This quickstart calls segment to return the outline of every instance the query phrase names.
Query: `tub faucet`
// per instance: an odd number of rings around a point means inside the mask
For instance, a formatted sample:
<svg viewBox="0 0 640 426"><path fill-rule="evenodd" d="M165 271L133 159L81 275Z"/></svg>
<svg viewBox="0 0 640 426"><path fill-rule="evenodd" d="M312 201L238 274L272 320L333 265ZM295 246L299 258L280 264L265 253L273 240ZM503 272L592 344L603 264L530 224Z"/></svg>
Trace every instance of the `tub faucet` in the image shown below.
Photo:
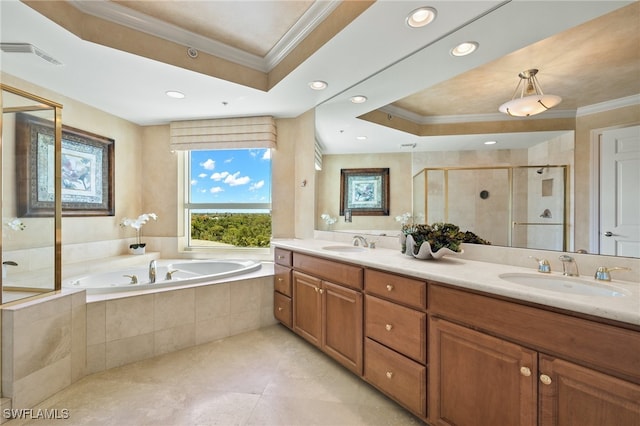
<svg viewBox="0 0 640 426"><path fill-rule="evenodd" d="M149 265L149 279L150 283L155 283L156 281L156 275L157 271L156 266L156 260L152 260Z"/></svg>
<svg viewBox="0 0 640 426"><path fill-rule="evenodd" d="M358 235L354 235L356 236L353 236L353 245L356 246L360 245L360 244L364 247L368 247L368 243L366 239L362 236Z"/></svg>
<svg viewBox="0 0 640 426"><path fill-rule="evenodd" d="M563 267L563 275L568 276L579 276L578 267L576 262L574 258L568 255L561 255L558 260L562 261Z"/></svg>

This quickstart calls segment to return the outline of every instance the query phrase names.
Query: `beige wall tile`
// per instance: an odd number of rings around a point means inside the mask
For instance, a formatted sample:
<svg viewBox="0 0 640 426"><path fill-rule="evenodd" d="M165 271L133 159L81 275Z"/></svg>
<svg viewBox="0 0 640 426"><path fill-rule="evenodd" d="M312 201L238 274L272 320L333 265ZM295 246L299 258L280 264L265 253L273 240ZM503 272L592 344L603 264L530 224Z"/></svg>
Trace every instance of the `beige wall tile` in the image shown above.
<svg viewBox="0 0 640 426"><path fill-rule="evenodd" d="M154 330L161 330L187 324L193 325L195 321L195 289L191 288L189 289L177 290L158 293L154 294Z"/></svg>
<svg viewBox="0 0 640 426"><path fill-rule="evenodd" d="M160 330L154 333L154 355L158 355L175 351L189 347L194 346L196 341L195 330L195 323L191 322L173 327Z"/></svg>
<svg viewBox="0 0 640 426"><path fill-rule="evenodd" d="M230 309L230 286L235 283L224 283L196 288L196 298L195 305L197 322L228 316Z"/></svg>
<svg viewBox="0 0 640 426"><path fill-rule="evenodd" d="M107 369L149 358L154 357L154 332L148 332L150 333L137 335L117 340L109 341L106 344L106 354L105 367Z"/></svg>
<svg viewBox="0 0 640 426"><path fill-rule="evenodd" d="M71 358L70 355L51 363L43 368L28 375L14 382L13 394L9 395L12 399L12 404L14 408L28 408L33 406L66 387L71 384Z"/></svg>
<svg viewBox="0 0 640 426"><path fill-rule="evenodd" d="M106 370L106 343L101 343L93 344L87 346L86 374L91 374L102 371Z"/></svg>
<svg viewBox="0 0 640 426"><path fill-rule="evenodd" d="M261 291L262 283L260 279L255 279L251 280L234 282L230 284L230 310L231 314L247 311L259 311L261 304Z"/></svg>
<svg viewBox="0 0 640 426"><path fill-rule="evenodd" d="M154 294L140 296L111 300L106 302L106 341L108 342L125 338L151 333L154 329Z"/></svg>
<svg viewBox="0 0 640 426"><path fill-rule="evenodd" d="M102 301L103 302L95 302L87 304L87 345L92 345L106 342L106 302Z"/></svg>
<svg viewBox="0 0 640 426"><path fill-rule="evenodd" d="M228 314L196 322L195 327L195 336L197 345L210 342L230 336L230 318Z"/></svg>

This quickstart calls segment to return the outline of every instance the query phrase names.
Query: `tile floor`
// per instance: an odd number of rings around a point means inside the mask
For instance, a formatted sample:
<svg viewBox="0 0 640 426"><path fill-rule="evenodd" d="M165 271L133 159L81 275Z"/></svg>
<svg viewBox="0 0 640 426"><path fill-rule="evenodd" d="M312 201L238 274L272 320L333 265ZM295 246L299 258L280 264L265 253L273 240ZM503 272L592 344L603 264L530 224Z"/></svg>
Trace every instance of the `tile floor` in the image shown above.
<svg viewBox="0 0 640 426"><path fill-rule="evenodd" d="M64 420L14 419L4 424L10 426L37 425L101 425L134 426L143 425L166 426L222 425L420 425L421 421L378 392L373 388L281 325L275 325L254 331L90 375L34 407L32 416L36 415L38 409L56 410L60 417L68 409L69 418Z"/></svg>

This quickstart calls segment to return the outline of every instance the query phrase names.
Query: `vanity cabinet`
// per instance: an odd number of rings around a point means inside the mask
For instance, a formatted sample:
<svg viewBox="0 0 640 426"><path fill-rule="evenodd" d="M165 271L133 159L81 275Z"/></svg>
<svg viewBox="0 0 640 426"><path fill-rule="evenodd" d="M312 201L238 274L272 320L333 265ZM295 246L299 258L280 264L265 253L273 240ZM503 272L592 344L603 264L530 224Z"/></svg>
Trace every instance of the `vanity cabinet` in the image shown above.
<svg viewBox="0 0 640 426"><path fill-rule="evenodd" d="M293 303L293 331L321 349L330 356L358 375L362 375L363 355L363 302L361 290L362 284L362 268L305 255L294 253L294 269L292 277Z"/></svg>
<svg viewBox="0 0 640 426"><path fill-rule="evenodd" d="M426 282L372 269L365 269L365 355L364 378L384 393L388 395L422 418L426 417L427 335L426 292L427 286Z"/></svg>
<svg viewBox="0 0 640 426"><path fill-rule="evenodd" d="M562 425L640 425L640 333L624 328L443 286L433 284L430 288L429 356L431 373L429 377L429 421L434 425Z"/></svg>
<svg viewBox="0 0 640 426"><path fill-rule="evenodd" d="M292 328L292 261L293 255L292 251L276 248L274 254L274 317L288 328Z"/></svg>

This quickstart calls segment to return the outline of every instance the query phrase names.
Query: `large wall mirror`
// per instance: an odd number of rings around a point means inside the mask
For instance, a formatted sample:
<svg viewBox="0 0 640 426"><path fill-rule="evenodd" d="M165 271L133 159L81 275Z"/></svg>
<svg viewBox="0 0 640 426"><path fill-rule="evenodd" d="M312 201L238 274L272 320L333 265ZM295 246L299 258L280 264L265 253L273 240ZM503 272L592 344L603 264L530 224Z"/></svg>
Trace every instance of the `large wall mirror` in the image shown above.
<svg viewBox="0 0 640 426"><path fill-rule="evenodd" d="M425 222L447 220L477 233L496 245L588 253L640 258L640 180L639 145L640 133L638 37L638 2L598 11L571 25L568 20L583 16L587 10L569 2L546 2L543 8L527 2L505 2L494 12L515 13L526 7L556 29L545 35L538 31L527 41L501 36L491 13L419 49L331 99L316 108L316 138L331 158L332 169L320 172L316 218L319 231L327 227L318 217L323 213L331 213L332 204L327 203L324 173L336 174L335 159L345 154L344 168L388 167L384 160L402 154L409 156L409 180L400 168L390 171L391 217L383 230L400 230L392 217L404 213L407 199L412 201L409 209L419 221L428 197L448 197L459 204L440 204L440 214L427 216ZM562 97L560 105L535 117L515 118L498 112L498 107L513 96L518 73L535 67L546 93ZM462 41L477 41L480 48L464 58L454 57L450 51ZM360 223L346 224L340 217L333 230L345 232L350 225L359 232L370 228ZM623 136L628 153L610 151L618 139L617 130L630 134ZM367 96L366 103L354 104L349 98L355 95ZM500 234L492 235L494 223L500 218ZM485 147L480 139L499 141L491 147ZM548 7L570 7L550 14ZM611 2L595 2L588 5L609 6ZM500 187L513 187L511 192L499 192ZM550 231L556 227L565 227L565 231ZM449 184L449 192L438 185ZM517 138L524 144L510 144ZM544 241L534 241L534 233Z"/></svg>
<svg viewBox="0 0 640 426"><path fill-rule="evenodd" d="M60 289L61 277L60 205L59 198L60 171L61 123L61 105L8 86L2 85L0 99L3 114L0 125L2 131L1 148L2 168L1 172L2 204L1 256L2 264L2 304L43 294ZM18 193L23 190L36 191L55 205L38 217L25 217L20 213L22 200ZM33 134L18 125L18 116L25 114L51 124L51 132ZM30 182L28 188L24 187L26 181ZM30 175L33 169L35 176Z"/></svg>

